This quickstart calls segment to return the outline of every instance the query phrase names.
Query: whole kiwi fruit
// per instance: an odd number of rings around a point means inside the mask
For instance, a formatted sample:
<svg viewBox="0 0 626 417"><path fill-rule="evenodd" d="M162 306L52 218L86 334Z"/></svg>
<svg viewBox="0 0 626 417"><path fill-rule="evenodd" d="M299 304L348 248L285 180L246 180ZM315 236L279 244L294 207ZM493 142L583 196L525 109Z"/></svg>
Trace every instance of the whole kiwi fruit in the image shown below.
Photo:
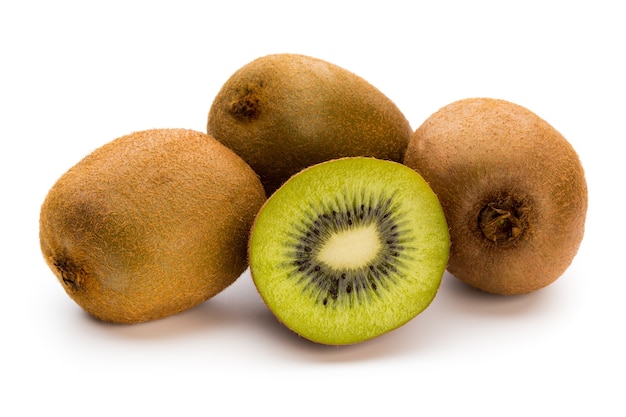
<svg viewBox="0 0 626 417"><path fill-rule="evenodd" d="M255 220L249 246L251 275L260 295L279 321L301 336L318 343L333 345L353 344L379 336L403 325L427 308L435 297L445 270L450 245L448 227L439 201L424 179L411 169L397 162L361 157L346 157L313 165L294 175L269 197Z"/></svg>
<svg viewBox="0 0 626 417"><path fill-rule="evenodd" d="M268 196L288 178L308 166L331 159L350 156L367 156L401 162L413 130L397 106L379 90L362 78L347 70L320 59L302 55L285 53L269 55L256 59L237 70L224 84L212 103L208 116L207 132L239 154L259 175Z"/></svg>
<svg viewBox="0 0 626 417"><path fill-rule="evenodd" d="M421 174L439 197L450 228L451 250L448 268L449 272L469 285L490 293L509 295L528 293L544 287L555 281L568 268L577 252L583 237L588 200L588 194L584 171L578 156L569 142L547 122L526 108L504 100L489 98L470 98L453 102L431 115L413 134L403 162Z"/></svg>
<svg viewBox="0 0 626 417"><path fill-rule="evenodd" d="M40 216L40 245L45 260L69 296L88 313L104 321L120 323L135 323L162 318L190 308L217 294L239 277L247 267L247 242L254 217L265 200L264 190L256 174L241 158L207 134L186 129L154 129L132 133L114 140L95 150L62 175L49 191L41 207Z"/></svg>

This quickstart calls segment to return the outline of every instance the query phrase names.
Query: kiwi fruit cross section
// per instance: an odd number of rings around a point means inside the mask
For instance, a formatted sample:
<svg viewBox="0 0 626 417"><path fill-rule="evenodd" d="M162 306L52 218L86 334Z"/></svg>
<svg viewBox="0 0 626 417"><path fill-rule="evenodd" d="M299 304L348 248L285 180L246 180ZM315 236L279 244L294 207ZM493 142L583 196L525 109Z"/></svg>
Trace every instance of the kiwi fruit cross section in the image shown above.
<svg viewBox="0 0 626 417"><path fill-rule="evenodd" d="M270 309L285 325L306 338L323 344L349 344L372 338L402 325L426 308L436 295L447 261L449 244L448 230L441 206L431 189L417 173L398 163L363 157L351 157L324 162L304 170L287 181L266 203L255 220L249 247L251 273L259 292Z"/></svg>

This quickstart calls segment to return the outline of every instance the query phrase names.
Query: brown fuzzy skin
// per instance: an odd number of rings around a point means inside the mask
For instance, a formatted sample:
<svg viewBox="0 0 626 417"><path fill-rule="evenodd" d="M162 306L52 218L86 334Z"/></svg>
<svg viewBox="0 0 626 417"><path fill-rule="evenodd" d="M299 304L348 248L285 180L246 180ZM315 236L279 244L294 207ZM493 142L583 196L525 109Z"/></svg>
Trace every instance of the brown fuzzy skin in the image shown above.
<svg viewBox="0 0 626 417"><path fill-rule="evenodd" d="M49 191L42 205L40 215L40 243L44 258L71 298L86 311L101 320L120 323L135 323L162 318L190 308L217 294L239 277L247 266L247 241L254 217L265 200L265 194L259 179L250 167L234 153L206 134L184 129L157 129L133 133L117 139L92 152L62 176Z"/></svg>
<svg viewBox="0 0 626 417"><path fill-rule="evenodd" d="M487 98L474 98L457 101L444 107L431 116L414 132L407 150L404 163L418 172L426 179L440 199L449 224L451 236L451 250L448 268L449 272L470 285L487 292L506 295L529 293L552 283L567 269L577 252L583 237L588 198L584 171L576 152L563 136L545 121L527 109L506 101Z"/></svg>
<svg viewBox="0 0 626 417"><path fill-rule="evenodd" d="M293 54L276 54L259 58L242 67L229 78L215 98L208 115L207 132L239 154L259 174L268 196L290 177L308 166L335 158L353 156L369 156L401 162L412 132L408 121L392 101L360 77L342 68L316 58Z"/></svg>

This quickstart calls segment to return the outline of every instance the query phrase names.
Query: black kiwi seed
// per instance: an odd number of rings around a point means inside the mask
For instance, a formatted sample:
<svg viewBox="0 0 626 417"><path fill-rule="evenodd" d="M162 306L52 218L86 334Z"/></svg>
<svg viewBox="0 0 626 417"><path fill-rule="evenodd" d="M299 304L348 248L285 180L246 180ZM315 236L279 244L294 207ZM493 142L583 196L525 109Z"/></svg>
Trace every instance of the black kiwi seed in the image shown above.
<svg viewBox="0 0 626 417"><path fill-rule="evenodd" d="M402 252L410 248L402 241L403 231L394 214L395 206L392 198L371 196L369 199L363 198L367 203L357 204L343 196L337 195L335 203L304 212L309 217L303 222L294 226L295 232L290 235L291 240L285 242L288 261L283 264L289 271L289 276L294 279L322 305L329 306L338 303L351 303L355 300L362 302L375 294L382 288L389 287L386 281L395 282L397 273L404 265ZM368 263L359 267L345 268L338 270L327 264L319 261L317 257L324 245L335 233L366 226L375 225L380 237L381 249L374 259Z"/></svg>

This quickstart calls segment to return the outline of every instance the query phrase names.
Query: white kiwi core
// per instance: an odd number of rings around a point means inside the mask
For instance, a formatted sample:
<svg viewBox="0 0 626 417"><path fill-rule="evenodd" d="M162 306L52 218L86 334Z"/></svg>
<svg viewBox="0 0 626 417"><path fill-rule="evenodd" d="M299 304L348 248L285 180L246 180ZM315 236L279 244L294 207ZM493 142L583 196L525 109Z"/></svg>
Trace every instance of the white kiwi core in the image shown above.
<svg viewBox="0 0 626 417"><path fill-rule="evenodd" d="M375 259L381 249L380 236L374 223L366 226L360 227L339 232L332 235L322 247L318 254L318 260L335 269L356 269L368 264Z"/></svg>

